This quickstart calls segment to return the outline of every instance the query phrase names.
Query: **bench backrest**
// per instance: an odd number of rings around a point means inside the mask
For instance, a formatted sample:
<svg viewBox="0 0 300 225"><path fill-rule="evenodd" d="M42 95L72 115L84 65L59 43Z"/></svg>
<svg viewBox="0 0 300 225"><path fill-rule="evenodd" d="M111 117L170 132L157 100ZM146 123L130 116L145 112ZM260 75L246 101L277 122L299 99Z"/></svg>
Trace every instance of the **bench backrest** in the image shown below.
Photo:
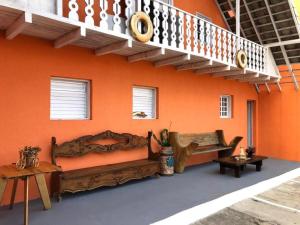
<svg viewBox="0 0 300 225"><path fill-rule="evenodd" d="M179 134L179 140L182 145L186 146L193 142L198 144L199 146L218 145L220 144L218 136L216 132L210 132L208 133L189 134Z"/></svg>
<svg viewBox="0 0 300 225"><path fill-rule="evenodd" d="M56 158L61 157L79 157L91 153L97 153L110 152L118 150L126 150L131 149L142 148L148 145L148 157L151 158L152 154L151 143L151 139L152 133L150 132L148 133L148 137L139 136L126 133L117 133L107 130L107 131L94 135L88 135L77 138L70 141L65 142L59 145L56 142L56 138L52 137L51 153L52 157L52 163L56 165ZM104 140L107 139L111 139L117 141L117 143L109 144L97 144L96 142L100 140Z"/></svg>

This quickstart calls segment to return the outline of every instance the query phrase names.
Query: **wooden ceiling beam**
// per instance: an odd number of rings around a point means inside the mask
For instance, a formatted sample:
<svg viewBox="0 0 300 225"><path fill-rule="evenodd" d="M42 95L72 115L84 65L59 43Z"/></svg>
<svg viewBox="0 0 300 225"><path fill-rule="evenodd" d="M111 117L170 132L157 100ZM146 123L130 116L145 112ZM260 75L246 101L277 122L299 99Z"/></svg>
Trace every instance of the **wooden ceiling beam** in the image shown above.
<svg viewBox="0 0 300 225"><path fill-rule="evenodd" d="M154 63L155 68L156 67L160 67L164 66L171 65L182 62L182 61L186 61L190 60L190 54L185 54L183 55L182 55L174 57L161 60Z"/></svg>
<svg viewBox="0 0 300 225"><path fill-rule="evenodd" d="M82 27L80 27L62 36L55 40L54 45L55 48L61 48L68 45L73 43L86 36L86 29Z"/></svg>
<svg viewBox="0 0 300 225"><path fill-rule="evenodd" d="M206 68L195 70L196 75L197 74L208 74L221 72L230 71L230 66L220 66L211 68Z"/></svg>
<svg viewBox="0 0 300 225"><path fill-rule="evenodd" d="M281 80L278 78L270 78L269 80L265 80L257 81L253 82L255 81L250 81L250 83L254 84L254 83L259 84L262 85L260 84L270 83L268 84L272 83L270 84L274 83L275 84L279 82Z"/></svg>
<svg viewBox="0 0 300 225"><path fill-rule="evenodd" d="M220 77L235 76L242 75L246 75L246 71L245 69L243 70L238 69L240 70L236 70L224 71L226 72L222 71L219 71L214 73L213 76L214 77Z"/></svg>
<svg viewBox="0 0 300 225"><path fill-rule="evenodd" d="M165 55L165 49L163 48L159 48L157 49L151 50L144 52L139 53L132 55L127 58L130 63L136 62L138 61L145 60L157 57L163 55Z"/></svg>
<svg viewBox="0 0 300 225"><path fill-rule="evenodd" d="M107 45L103 47L101 47L95 50L95 54L96 56L100 56L112 53L117 52L124 49L131 48L132 46L132 40L128 39L130 40L125 40L117 42Z"/></svg>
<svg viewBox="0 0 300 225"><path fill-rule="evenodd" d="M270 76L266 76L264 77L252 78L248 79L250 78L247 79L239 80L241 82L247 82L256 83L270 81Z"/></svg>
<svg viewBox="0 0 300 225"><path fill-rule="evenodd" d="M207 60L209 61L205 61L193 63L186 64L178 66L177 69L179 71L188 70L192 70L204 68L213 66L213 61L211 60Z"/></svg>
<svg viewBox="0 0 300 225"><path fill-rule="evenodd" d="M6 38L6 39L10 40L14 38L22 32L28 25L32 23L32 14L27 12L24 12L21 16L10 25L7 29L5 34Z"/></svg>
<svg viewBox="0 0 300 225"><path fill-rule="evenodd" d="M225 79L232 80L238 80L242 79L240 80L247 79L251 79L258 78L259 76L259 74L258 73L254 73L252 74L239 75L235 76L225 77Z"/></svg>

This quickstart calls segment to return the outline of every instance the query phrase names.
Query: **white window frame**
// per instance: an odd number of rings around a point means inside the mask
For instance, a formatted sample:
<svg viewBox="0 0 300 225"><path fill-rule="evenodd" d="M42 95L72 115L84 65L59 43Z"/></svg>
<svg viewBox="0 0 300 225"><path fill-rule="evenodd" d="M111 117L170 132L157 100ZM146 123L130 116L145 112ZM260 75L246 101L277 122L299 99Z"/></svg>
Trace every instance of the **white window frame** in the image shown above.
<svg viewBox="0 0 300 225"><path fill-rule="evenodd" d="M50 80L50 120L54 120L52 121L59 120L67 120L65 121L76 120L80 121L83 120L90 120L91 118L91 81L89 80L80 79L72 78L54 77L51 77ZM86 98L87 96L86 103L86 118L52 118L51 115L51 81L53 80L71 81L74 82L81 82L86 83Z"/></svg>
<svg viewBox="0 0 300 225"><path fill-rule="evenodd" d="M137 120L156 120L157 118L157 89L156 87L152 87L144 86L134 85L132 88L132 110L131 108L132 112L132 119ZM152 108L153 112L153 117L147 118L148 117L144 118L134 117L133 112L133 106L134 104L133 99L134 101L133 96L134 98L133 93L134 88L147 89L149 89L153 91L154 92L154 96L152 104L153 110Z"/></svg>
<svg viewBox="0 0 300 225"><path fill-rule="evenodd" d="M225 119L231 119L232 117L232 96L230 95L221 95L219 101L219 112L220 118ZM225 106L223 105L224 101L225 100L226 100L226 104ZM225 107L225 111L224 109Z"/></svg>

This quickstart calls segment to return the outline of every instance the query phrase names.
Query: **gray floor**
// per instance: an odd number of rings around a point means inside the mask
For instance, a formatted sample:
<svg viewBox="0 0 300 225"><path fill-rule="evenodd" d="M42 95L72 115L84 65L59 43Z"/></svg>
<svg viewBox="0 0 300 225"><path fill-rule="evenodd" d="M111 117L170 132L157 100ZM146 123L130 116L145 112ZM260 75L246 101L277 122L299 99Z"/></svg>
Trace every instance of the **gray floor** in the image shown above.
<svg viewBox="0 0 300 225"><path fill-rule="evenodd" d="M188 168L184 174L177 174L171 177L151 178L142 181L132 182L113 188L106 188L74 195L66 195L61 203L53 203L53 209L43 212L41 200L37 200L30 202L30 225L146 225L158 221L181 211L214 199L223 195L284 173L296 168L300 167L300 163L269 159L264 162L263 170L260 172L256 172L254 167L248 166L242 175L239 179L233 177L231 171L228 171L226 175L220 175L218 165L214 163L207 164ZM5 207L0 207L0 225L22 225L23 204L17 204L11 212Z"/></svg>

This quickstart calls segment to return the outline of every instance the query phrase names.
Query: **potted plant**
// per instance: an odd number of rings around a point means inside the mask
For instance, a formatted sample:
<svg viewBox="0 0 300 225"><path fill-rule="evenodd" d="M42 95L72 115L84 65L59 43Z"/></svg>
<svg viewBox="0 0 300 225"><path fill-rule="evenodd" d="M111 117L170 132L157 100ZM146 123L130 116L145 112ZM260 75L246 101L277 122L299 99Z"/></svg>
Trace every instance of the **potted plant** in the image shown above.
<svg viewBox="0 0 300 225"><path fill-rule="evenodd" d="M160 154L161 170L161 174L164 175L173 175L174 173L174 157L172 148L169 141L169 133L168 129L163 129L160 133L160 138L159 140L155 134L153 134L153 136L156 141L160 146Z"/></svg>
<svg viewBox="0 0 300 225"><path fill-rule="evenodd" d="M38 147L25 146L24 148L19 151L19 159L17 163L16 162L16 167L19 169L29 168L33 167L37 167L39 166L39 162L38 153L42 150L40 149L42 148Z"/></svg>

